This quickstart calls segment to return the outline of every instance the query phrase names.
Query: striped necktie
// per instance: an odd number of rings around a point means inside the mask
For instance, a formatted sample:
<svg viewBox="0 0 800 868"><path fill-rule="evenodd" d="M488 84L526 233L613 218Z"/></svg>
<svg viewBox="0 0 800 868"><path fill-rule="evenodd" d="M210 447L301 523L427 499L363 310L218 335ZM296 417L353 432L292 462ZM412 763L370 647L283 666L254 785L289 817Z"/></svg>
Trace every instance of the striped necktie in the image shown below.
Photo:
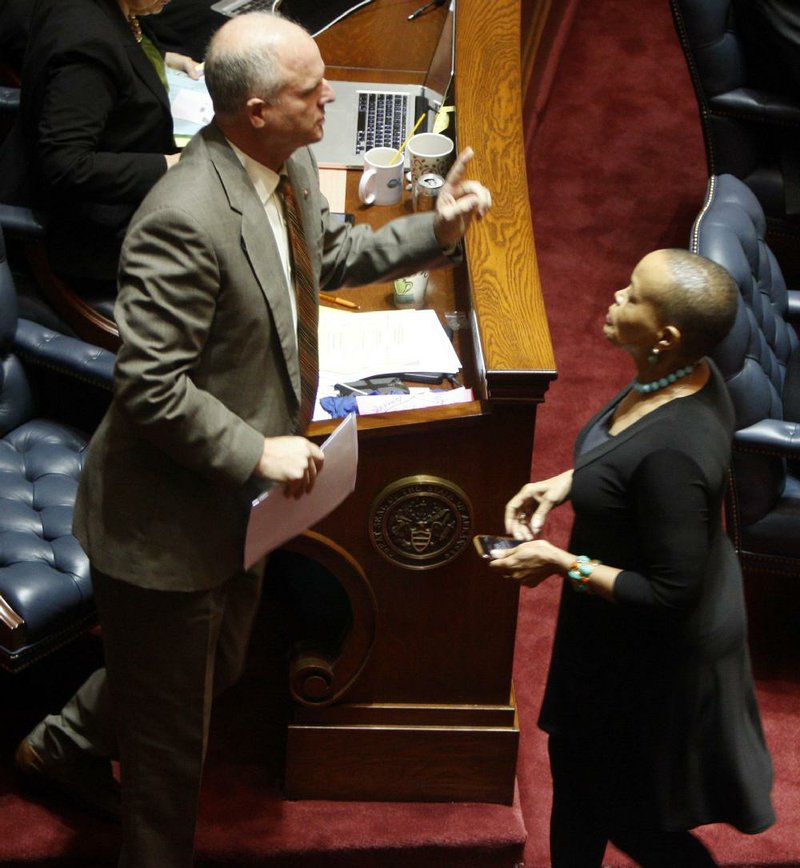
<svg viewBox="0 0 800 868"><path fill-rule="evenodd" d="M278 189L284 201L289 243L292 260L294 284L297 303L297 337L301 387L301 401L295 428L296 433L304 433L312 418L318 383L318 304L315 291L310 257L299 211L293 190L288 176L282 174Z"/></svg>

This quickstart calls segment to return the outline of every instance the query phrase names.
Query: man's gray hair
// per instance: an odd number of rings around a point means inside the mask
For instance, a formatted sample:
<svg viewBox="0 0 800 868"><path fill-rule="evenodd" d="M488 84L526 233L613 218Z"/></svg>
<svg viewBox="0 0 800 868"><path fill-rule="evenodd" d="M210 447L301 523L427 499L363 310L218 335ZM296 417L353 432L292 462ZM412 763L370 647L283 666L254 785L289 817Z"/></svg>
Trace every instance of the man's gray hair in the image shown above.
<svg viewBox="0 0 800 868"><path fill-rule="evenodd" d="M242 48L233 48L228 40L220 37L220 31L213 37L208 49L205 62L205 80L212 100L215 113L222 117L231 117L240 111L252 96L273 104L285 82L275 42L270 31L270 25L274 20L283 17L276 13L264 12L252 12L239 17L236 21L237 27L246 27L249 35Z"/></svg>

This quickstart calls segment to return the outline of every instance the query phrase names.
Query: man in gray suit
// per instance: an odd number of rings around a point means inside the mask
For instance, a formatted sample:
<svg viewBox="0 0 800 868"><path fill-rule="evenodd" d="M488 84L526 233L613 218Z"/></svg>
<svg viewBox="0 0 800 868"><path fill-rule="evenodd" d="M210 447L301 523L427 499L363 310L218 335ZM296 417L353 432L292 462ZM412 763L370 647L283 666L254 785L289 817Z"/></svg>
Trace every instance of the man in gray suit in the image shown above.
<svg viewBox="0 0 800 868"><path fill-rule="evenodd" d="M115 792L108 757L120 756L123 836L120 865L130 868L184 868L191 865L199 791L212 698L240 675L260 591L260 578L242 570L243 543L249 508L248 482L274 479L295 497L309 491L322 464L322 452L295 427L302 408L298 329L304 310L291 288L302 269L290 243L291 222L276 191L280 175L287 174L299 208L313 275L312 291L369 282L437 263L491 204L487 189L463 178L470 153L461 154L440 196L437 211L396 220L378 231L345 225L329 215L308 145L323 136L325 105L334 98L317 46L305 31L284 19L260 13L234 18L217 33L207 55L206 74L216 120L193 139L179 163L152 190L132 220L122 252L116 319L121 338L113 403L91 442L76 505L75 530L91 559L107 667L92 676L59 715L46 718L17 748L17 768L30 779L70 794L97 809L115 814Z"/></svg>

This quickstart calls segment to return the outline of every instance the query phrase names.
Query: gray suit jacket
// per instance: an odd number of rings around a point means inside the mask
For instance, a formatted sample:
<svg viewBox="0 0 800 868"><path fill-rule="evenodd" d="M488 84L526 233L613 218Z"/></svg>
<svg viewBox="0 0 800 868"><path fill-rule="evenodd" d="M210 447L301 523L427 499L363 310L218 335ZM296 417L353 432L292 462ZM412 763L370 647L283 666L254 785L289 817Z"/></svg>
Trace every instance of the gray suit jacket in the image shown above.
<svg viewBox="0 0 800 868"><path fill-rule="evenodd" d="M152 190L132 220L122 252L119 294L115 312L122 342L117 359L115 396L92 441L78 492L74 528L94 567L110 576L144 587L184 591L212 588L241 568L251 475L262 452L263 437L292 433L299 404L300 376L288 292L278 252L261 203L242 166L221 133L212 124L195 137L179 162ZM302 148L286 166L299 202L318 285L325 288L366 283L435 262L440 255L432 230L432 214L415 215L374 232L367 226L351 227L329 217L311 152Z"/></svg>

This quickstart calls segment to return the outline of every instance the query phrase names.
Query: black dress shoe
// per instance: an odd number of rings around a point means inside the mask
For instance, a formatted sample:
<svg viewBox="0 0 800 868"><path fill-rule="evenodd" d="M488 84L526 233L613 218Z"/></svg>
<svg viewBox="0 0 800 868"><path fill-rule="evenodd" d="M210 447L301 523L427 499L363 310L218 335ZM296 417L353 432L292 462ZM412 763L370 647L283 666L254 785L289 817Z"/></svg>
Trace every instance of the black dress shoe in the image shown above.
<svg viewBox="0 0 800 868"><path fill-rule="evenodd" d="M84 754L72 761L60 760L40 755L24 738L16 749L14 760L15 769L25 790L37 798L55 799L74 808L79 808L102 819L119 821L121 814L121 804L120 787L113 775L110 761Z"/></svg>

